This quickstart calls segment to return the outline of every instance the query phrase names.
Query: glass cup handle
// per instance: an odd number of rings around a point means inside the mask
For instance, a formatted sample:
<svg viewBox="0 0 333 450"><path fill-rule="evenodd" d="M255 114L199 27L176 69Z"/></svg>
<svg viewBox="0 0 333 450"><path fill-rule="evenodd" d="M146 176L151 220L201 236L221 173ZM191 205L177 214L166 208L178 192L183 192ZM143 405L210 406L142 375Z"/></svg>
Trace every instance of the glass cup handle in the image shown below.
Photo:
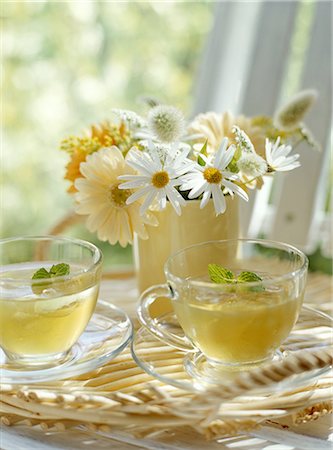
<svg viewBox="0 0 333 450"><path fill-rule="evenodd" d="M167 284L153 286L144 291L139 300L139 305L137 310L139 319L142 325L146 328L158 338L178 349L187 351L196 351L186 336L179 336L167 330L167 324L161 324L156 318L152 318L149 311L149 307L160 297L167 297L171 298L170 294L170 290Z"/></svg>

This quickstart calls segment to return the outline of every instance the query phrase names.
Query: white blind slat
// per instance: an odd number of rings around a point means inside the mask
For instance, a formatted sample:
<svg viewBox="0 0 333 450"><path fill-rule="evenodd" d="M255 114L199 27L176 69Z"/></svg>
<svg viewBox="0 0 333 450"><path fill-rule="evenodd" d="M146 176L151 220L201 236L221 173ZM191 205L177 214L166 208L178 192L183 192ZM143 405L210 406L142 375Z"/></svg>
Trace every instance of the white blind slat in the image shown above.
<svg viewBox="0 0 333 450"><path fill-rule="evenodd" d="M281 177L280 195L277 199L276 209L273 227L269 237L273 239L288 241L309 251L313 251L319 239L319 221L323 211L325 198L327 193L329 166L329 135L331 119L332 80L331 65L331 19L332 3L318 2L316 6L316 13L302 79L303 88L314 87L319 91L319 98L306 119L306 123L322 147L322 152L314 151L305 143L297 149L301 155L301 167Z"/></svg>

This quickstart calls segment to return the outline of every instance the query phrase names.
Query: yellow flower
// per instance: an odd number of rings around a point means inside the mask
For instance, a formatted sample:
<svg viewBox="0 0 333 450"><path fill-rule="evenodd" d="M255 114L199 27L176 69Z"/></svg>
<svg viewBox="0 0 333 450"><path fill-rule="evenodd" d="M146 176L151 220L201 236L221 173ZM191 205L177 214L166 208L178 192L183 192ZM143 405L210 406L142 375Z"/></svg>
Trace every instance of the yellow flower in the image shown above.
<svg viewBox="0 0 333 450"><path fill-rule="evenodd" d="M219 113L211 112L197 115L189 126L188 131L188 135L196 135L194 147L199 152L206 140L208 140L207 145L207 154L215 153L218 149L224 137L228 137L230 144L235 143L235 136L232 130L235 125L244 131L249 137L254 146L257 153L262 156L265 154L265 136L261 128L253 125L251 118L248 118L242 115L234 117L230 112Z"/></svg>
<svg viewBox="0 0 333 450"><path fill-rule="evenodd" d="M70 154L72 154L79 151L86 154L86 155L94 152L101 148L101 145L99 141L96 137L86 136L82 137L76 136L70 136L62 141L60 145L60 149L65 151Z"/></svg>
<svg viewBox="0 0 333 450"><path fill-rule="evenodd" d="M60 149L65 151L70 154L70 160L66 167L66 172L64 178L72 183L67 191L71 193L77 192L74 184L75 180L82 176L80 170L80 164L85 161L88 155L96 152L105 147L117 146L125 155L136 141L132 137L124 122L116 125L109 122L102 122L100 125L91 125L89 136L70 136L62 141L60 145Z"/></svg>
<svg viewBox="0 0 333 450"><path fill-rule="evenodd" d="M137 200L129 205L125 202L134 192L130 189L119 189L120 182L117 176L136 173L126 163L122 153L117 147L113 146L109 148L104 148L88 156L86 162L81 163L80 170L83 177L75 181L76 192L75 197L77 203L76 212L83 215L87 215L87 228L92 232L97 232L98 238L102 241L108 241L112 244L119 242L123 247L132 242L134 233L138 234L143 239L148 239L146 225L158 225L156 217L149 211L140 217L140 207L143 201Z"/></svg>
<svg viewBox="0 0 333 450"><path fill-rule="evenodd" d="M67 190L67 192L71 193L75 193L76 191L76 187L75 189L74 183L76 179L82 176L80 169L80 167L81 163L85 161L87 156L86 153L83 152L79 150L75 150L71 155L71 157L70 161L66 166L66 173L64 177L64 179L71 181L71 185L70 186Z"/></svg>
<svg viewBox="0 0 333 450"><path fill-rule="evenodd" d="M122 152L126 154L129 149L134 145L134 141L130 132L126 126L124 122L116 125L106 121L98 125L91 125L91 136L93 139L97 139L100 144L100 147L109 147L113 145L117 146Z"/></svg>

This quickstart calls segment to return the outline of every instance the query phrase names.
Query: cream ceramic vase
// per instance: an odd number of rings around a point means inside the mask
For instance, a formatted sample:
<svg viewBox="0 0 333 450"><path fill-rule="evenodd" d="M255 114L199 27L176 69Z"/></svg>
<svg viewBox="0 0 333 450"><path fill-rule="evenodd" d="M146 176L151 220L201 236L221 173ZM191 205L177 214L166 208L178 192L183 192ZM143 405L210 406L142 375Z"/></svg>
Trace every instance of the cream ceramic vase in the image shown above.
<svg viewBox="0 0 333 450"><path fill-rule="evenodd" d="M186 206L182 210L182 215L178 216L175 212L170 203L168 201L166 209L155 213L159 222L158 227L149 227L149 239L145 240L136 237L134 244L134 255L138 286L140 293L149 287L156 284L165 283L165 278L163 267L168 257L173 253L183 248L202 242L213 240L233 239L239 237L239 213L238 209L239 205L237 197L232 198L226 196L227 208L224 214L216 216L212 200L202 209L200 209L200 200L196 200L188 201Z"/></svg>

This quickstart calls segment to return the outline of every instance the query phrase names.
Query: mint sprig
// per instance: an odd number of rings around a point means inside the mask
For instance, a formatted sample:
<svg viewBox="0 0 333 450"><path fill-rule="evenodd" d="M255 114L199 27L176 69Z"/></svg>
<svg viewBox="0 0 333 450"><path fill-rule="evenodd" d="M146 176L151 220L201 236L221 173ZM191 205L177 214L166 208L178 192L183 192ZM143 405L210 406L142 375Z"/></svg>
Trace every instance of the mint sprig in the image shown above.
<svg viewBox="0 0 333 450"><path fill-rule="evenodd" d="M262 279L259 275L254 272L246 271L244 271L240 273L237 278L237 281L242 283L245 282L253 282L262 281Z"/></svg>
<svg viewBox="0 0 333 450"><path fill-rule="evenodd" d="M259 282L263 280L259 275L254 272L247 271L243 271L236 277L234 273L230 270L223 267L217 264L208 264L208 270L209 276L212 282L219 284L240 284L250 282ZM249 290L260 291L265 289L261 286L257 286L259 287L253 287Z"/></svg>
<svg viewBox="0 0 333 450"><path fill-rule="evenodd" d="M60 264L53 265L50 270L50 273L51 277L56 277L69 275L70 273L70 268L69 264L63 263L58 263Z"/></svg>
<svg viewBox="0 0 333 450"><path fill-rule="evenodd" d="M216 283L232 283L236 281L233 272L219 265L215 264L209 264L208 266L208 270L211 281L215 282Z"/></svg>
<svg viewBox="0 0 333 450"><path fill-rule="evenodd" d="M37 279L50 278L69 275L70 271L70 267L69 264L63 263L58 263L60 264L52 265L52 266L48 272L44 267L39 269L33 274L32 279Z"/></svg>
<svg viewBox="0 0 333 450"><path fill-rule="evenodd" d="M55 278L68 275L70 274L70 268L69 264L63 263L57 264L52 266L49 271L43 267L37 270L32 276L32 280L37 280ZM40 294L44 289L49 288L53 283L53 279L52 281L48 281L44 283L37 283L32 282L32 289L35 294Z"/></svg>
<svg viewBox="0 0 333 450"><path fill-rule="evenodd" d="M40 268L42 269L39 269L33 274L32 279L37 279L50 278L50 273L44 268Z"/></svg>

